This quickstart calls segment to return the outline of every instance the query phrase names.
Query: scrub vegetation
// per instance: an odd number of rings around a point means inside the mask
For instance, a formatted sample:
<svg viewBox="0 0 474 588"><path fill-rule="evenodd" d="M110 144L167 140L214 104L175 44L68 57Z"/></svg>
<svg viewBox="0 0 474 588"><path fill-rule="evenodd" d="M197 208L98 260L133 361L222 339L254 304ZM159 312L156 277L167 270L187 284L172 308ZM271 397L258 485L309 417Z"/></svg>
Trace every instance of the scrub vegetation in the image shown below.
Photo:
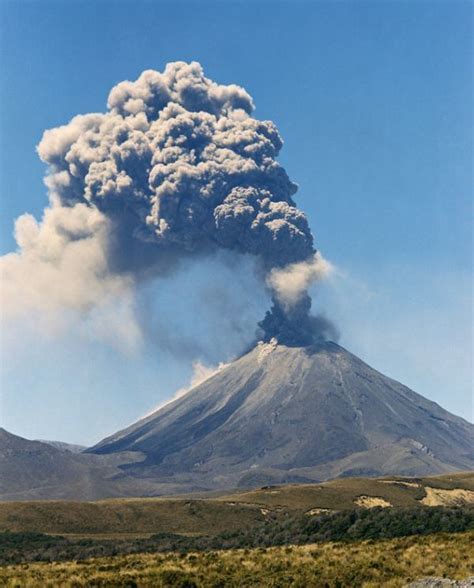
<svg viewBox="0 0 474 588"><path fill-rule="evenodd" d="M89 538L56 536L38 533L14 533L8 532L0 534L0 563L5 564L39 561L83 560L91 557L112 556L120 554L206 551L261 548L277 546L304 545L334 541L349 543L360 540L378 540L415 535L425 535L437 533L474 531L474 509L470 507L425 507L413 509L395 509L378 507L370 509L361 509L314 515L294 515L270 519L254 527L206 535L186 535L171 533L159 533L146 537L114 536Z"/></svg>
<svg viewBox="0 0 474 588"><path fill-rule="evenodd" d="M0 570L0 586L11 587L60 586L66 588L91 586L128 587L179 587L183 588L251 586L268 587L297 587L334 588L363 586L367 588L405 586L408 582L428 576L447 577L460 580L474 574L474 557L472 552L473 532L450 534L436 534L375 541L369 540L350 543L344 542L328 542L303 546L293 546L181 553L176 552L122 555L77 561L49 563L28 563L6 566Z"/></svg>

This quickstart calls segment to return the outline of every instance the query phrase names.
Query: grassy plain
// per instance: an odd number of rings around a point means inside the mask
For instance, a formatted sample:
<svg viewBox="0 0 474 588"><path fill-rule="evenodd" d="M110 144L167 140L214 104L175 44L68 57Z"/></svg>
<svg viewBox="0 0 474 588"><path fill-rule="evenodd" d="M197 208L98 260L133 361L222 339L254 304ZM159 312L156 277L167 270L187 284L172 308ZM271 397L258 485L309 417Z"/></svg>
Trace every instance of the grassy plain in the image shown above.
<svg viewBox="0 0 474 588"><path fill-rule="evenodd" d="M320 509L333 511L354 509L361 497L371 497L383 500L394 507L419 507L427 494L426 487L442 489L448 502L454 489L461 490L474 501L474 472L423 478L348 478L317 484L270 486L254 490L216 495L196 495L156 498L113 499L93 502L51 501L0 502L0 531L31 532L84 536L148 535L161 532L205 535L251 527L264 521L270 516L310 512Z"/></svg>
<svg viewBox="0 0 474 588"><path fill-rule="evenodd" d="M156 498L115 499L92 502L51 501L0 502L0 549L3 553L0 571L0 588L79 588L92 586L123 587L235 587L239 586L340 588L345 587L397 587L419 578L434 576L463 579L474 575L474 532L473 527L474 473L467 473L427 478L360 478L340 479L321 484L269 486L254 490L214 494ZM360 509L358 505L380 504L381 500L392 508Z"/></svg>
<svg viewBox="0 0 474 588"><path fill-rule="evenodd" d="M249 508L246 504L229 506L224 503L203 500L165 499L137 499L111 500L94 502L41 501L0 503L0 531L24 532L29 531L45 533L90 536L103 535L132 534L144 536L163 531L172 533L189 534L208 534L252 526L264 518L259 508Z"/></svg>
<svg viewBox="0 0 474 588"><path fill-rule="evenodd" d="M179 587L183 588L255 586L264 587L301 587L328 588L357 587L374 588L382 586L393 588L405 585L411 581L428 576L446 577L462 580L474 574L473 532L416 536L388 540L341 543L330 542L312 545L188 553L140 554L55 563L28 563L0 568L0 585L9 588L27 588L46 587L76 588L93 586L114 587Z"/></svg>

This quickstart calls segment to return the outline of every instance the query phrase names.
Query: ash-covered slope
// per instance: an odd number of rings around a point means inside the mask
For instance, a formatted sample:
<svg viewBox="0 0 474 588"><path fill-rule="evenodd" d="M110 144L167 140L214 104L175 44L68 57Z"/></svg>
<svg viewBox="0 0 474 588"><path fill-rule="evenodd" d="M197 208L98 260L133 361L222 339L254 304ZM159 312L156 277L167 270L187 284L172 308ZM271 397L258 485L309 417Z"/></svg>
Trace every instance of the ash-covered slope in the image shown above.
<svg viewBox="0 0 474 588"><path fill-rule="evenodd" d="M133 450L145 454L146 460L121 467L128 476L151 480L170 489L225 488L280 482L321 480L339 476L396 474L423 475L474 468L474 426L448 412L397 382L384 376L338 345L326 343L308 347L289 347L270 343L260 345L191 391L153 414L101 442L89 451L100 455Z"/></svg>

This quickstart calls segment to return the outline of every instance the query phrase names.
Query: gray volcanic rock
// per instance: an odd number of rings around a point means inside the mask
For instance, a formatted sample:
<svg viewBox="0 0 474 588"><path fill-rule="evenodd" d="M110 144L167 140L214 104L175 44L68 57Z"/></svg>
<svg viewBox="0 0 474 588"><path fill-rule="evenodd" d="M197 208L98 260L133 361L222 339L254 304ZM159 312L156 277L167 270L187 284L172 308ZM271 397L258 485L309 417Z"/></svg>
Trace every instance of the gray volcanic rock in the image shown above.
<svg viewBox="0 0 474 588"><path fill-rule="evenodd" d="M419 475L474 469L474 426L461 418L453 415L399 383L384 376L338 345L329 342L308 347L289 347L273 343L261 344L183 396L161 408L153 414L104 440L88 451L101 455L124 451L139 452L147 457L142 461L120 466L125 475L184 491L260 485L270 483L318 481L339 476L371 476L388 474Z"/></svg>

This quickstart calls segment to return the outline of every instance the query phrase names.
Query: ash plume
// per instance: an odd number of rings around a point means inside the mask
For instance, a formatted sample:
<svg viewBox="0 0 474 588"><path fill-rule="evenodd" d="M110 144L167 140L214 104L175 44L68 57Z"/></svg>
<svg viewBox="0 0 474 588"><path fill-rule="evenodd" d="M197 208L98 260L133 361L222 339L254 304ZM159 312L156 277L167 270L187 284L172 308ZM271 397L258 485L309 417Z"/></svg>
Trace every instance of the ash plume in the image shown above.
<svg viewBox="0 0 474 588"><path fill-rule="evenodd" d="M49 168L45 180L51 201L40 224L27 214L17 220L18 251L1 258L0 269L9 286L5 291L7 313L61 306L85 310L118 296L129 297L135 285L148 278L165 277L176 270L182 261L207 255L222 249L254 257L274 303L259 327L263 341L276 336L281 343L303 345L328 336L328 322L310 315L311 300L307 292L310 283L321 276L323 260L316 252L307 219L292 198L297 188L276 159L283 144L275 124L252 117L254 105L247 91L236 85L220 85L206 78L199 63L170 62L162 73L152 70L144 71L136 81L122 81L109 92L107 112L75 116L68 124L45 132L37 151Z"/></svg>

